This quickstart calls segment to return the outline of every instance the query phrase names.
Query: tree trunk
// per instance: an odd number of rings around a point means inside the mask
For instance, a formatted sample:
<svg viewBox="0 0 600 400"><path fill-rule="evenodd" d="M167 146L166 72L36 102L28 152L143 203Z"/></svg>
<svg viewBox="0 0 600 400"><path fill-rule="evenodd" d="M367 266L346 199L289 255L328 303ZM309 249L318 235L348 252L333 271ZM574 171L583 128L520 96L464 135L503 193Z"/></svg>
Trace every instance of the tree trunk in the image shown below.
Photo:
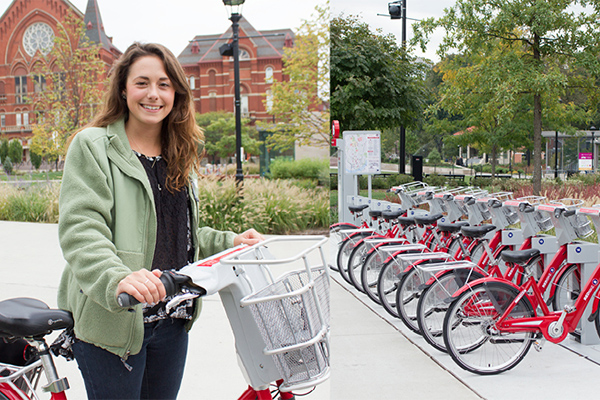
<svg viewBox="0 0 600 400"><path fill-rule="evenodd" d="M496 174L495 172L497 160L496 161L497 153L497 147L496 145L492 145L491 150L491 177L494 178Z"/></svg>

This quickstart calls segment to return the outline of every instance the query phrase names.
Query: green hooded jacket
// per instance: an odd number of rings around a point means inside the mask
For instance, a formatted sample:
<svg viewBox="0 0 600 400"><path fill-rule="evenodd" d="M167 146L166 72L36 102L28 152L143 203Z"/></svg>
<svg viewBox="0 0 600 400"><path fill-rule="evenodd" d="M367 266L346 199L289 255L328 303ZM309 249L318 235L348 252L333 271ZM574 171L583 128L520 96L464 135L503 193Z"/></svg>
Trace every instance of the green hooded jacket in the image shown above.
<svg viewBox="0 0 600 400"><path fill-rule="evenodd" d="M145 170L131 149L125 132L124 121L120 120L104 128L88 128L78 133L70 144L65 163L59 202L59 240L67 264L63 272L58 292L58 304L60 308L71 311L75 322L74 332L77 338L105 349L125 359L131 354L137 354L141 349L144 333L142 310L141 304L126 310L118 306L116 295L117 284L133 271L151 267L155 248L157 225L153 194ZM218 231L208 227L203 227L193 231L196 260L205 258L233 246L234 233ZM192 205L192 226L198 227L198 199L194 185L190 184L188 188ZM197 302L195 320L200 312L201 304ZM196 181L192 176L191 183Z"/></svg>

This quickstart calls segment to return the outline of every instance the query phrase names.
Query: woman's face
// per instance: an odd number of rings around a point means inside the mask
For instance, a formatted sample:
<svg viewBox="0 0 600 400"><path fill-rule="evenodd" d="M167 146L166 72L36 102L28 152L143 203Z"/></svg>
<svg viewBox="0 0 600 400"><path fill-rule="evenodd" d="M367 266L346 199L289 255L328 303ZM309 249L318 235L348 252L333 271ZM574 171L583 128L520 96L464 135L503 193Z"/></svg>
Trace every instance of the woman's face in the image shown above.
<svg viewBox="0 0 600 400"><path fill-rule="evenodd" d="M173 107L175 92L172 83L166 73L163 62L158 56L151 55L138 58L130 67L127 78L125 91L127 106L129 110L129 117L128 124L133 124L141 126L152 127L161 126L163 120L171 111Z"/></svg>

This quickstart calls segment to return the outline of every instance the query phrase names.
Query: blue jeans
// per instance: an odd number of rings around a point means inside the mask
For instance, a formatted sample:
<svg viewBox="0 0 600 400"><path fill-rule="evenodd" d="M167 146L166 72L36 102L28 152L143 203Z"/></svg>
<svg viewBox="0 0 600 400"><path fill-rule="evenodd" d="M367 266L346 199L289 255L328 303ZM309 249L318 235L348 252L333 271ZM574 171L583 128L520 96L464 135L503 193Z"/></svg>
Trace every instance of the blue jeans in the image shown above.
<svg viewBox="0 0 600 400"><path fill-rule="evenodd" d="M188 345L188 335L184 326L187 321L179 319L166 319L155 322L145 324L144 340L140 353L130 356L125 362L118 356L94 345L81 341L76 341L73 345L73 351L85 383L88 399L176 399L182 380Z"/></svg>

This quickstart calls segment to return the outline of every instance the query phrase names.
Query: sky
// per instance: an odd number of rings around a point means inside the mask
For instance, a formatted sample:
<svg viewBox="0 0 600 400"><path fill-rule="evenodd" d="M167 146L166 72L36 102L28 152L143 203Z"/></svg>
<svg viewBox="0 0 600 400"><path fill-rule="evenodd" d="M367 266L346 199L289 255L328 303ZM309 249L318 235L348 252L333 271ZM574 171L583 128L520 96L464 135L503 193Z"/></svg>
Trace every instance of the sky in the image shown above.
<svg viewBox="0 0 600 400"><path fill-rule="evenodd" d="M331 13L334 18L342 13L346 15L357 15L372 28L373 32L377 28L381 28L384 34L390 33L395 35L399 44L401 43L402 29L402 20L391 20L389 16L379 16L376 14L388 14L388 4L392 0L331 0ZM438 18L444 15L444 9L452 7L455 3L455 0L407 0L407 17L420 20L432 17ZM443 36L443 31L436 31L430 41L426 52L424 53L418 49L413 53L415 56L424 57L434 61L439 61L436 51ZM412 24L414 21L407 19L407 40L412 39Z"/></svg>
<svg viewBox="0 0 600 400"><path fill-rule="evenodd" d="M211 34L221 34L231 26L226 8L221 0L97 0L106 34L113 37L113 44L123 52L133 41L150 42L157 42L167 46L177 57L196 35ZM241 13L258 31L287 28L297 31L303 20L310 19L316 5L324 4L324 0L246 0ZM84 14L88 0L69 0ZM0 15L5 12L13 0L0 0Z"/></svg>

